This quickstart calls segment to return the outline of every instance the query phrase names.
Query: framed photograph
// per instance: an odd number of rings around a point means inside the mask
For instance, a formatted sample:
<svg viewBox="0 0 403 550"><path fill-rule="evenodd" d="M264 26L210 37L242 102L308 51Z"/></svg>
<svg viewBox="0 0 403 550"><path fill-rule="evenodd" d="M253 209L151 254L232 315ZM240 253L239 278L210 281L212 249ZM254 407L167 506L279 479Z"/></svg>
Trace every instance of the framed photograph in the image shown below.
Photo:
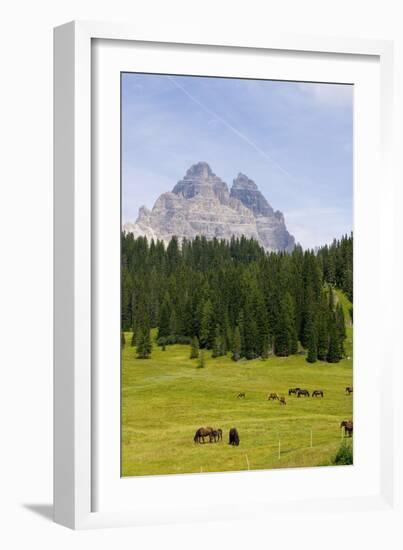
<svg viewBox="0 0 403 550"><path fill-rule="evenodd" d="M392 46L389 42L286 36L219 38L206 34L200 41L186 35L149 36L124 25L69 23L55 30L55 521L76 528L250 517L282 511L297 514L309 504L311 513L340 510L379 510L393 506L393 395L388 391L393 377L393 350L388 344L387 313L394 282L389 257L394 256L389 213L393 208L392 135Z"/></svg>

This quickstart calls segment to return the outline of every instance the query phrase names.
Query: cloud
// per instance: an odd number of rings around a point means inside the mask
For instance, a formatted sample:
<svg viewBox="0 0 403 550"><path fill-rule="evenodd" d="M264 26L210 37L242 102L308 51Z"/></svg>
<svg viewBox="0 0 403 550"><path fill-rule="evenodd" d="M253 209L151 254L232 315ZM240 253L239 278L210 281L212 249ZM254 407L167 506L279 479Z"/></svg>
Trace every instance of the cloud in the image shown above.
<svg viewBox="0 0 403 550"><path fill-rule="evenodd" d="M313 83L300 83L299 88L302 92L320 104L331 107L340 108L352 108L353 96L353 86L346 84Z"/></svg>

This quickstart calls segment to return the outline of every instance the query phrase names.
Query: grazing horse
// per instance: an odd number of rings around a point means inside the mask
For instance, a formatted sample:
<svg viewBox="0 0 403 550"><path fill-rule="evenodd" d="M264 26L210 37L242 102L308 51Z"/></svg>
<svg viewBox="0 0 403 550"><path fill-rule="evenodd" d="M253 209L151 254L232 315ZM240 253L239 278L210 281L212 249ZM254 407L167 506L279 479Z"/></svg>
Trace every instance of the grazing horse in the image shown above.
<svg viewBox="0 0 403 550"><path fill-rule="evenodd" d="M314 390L312 393L312 397L322 397L322 398L324 397L324 393L323 390Z"/></svg>
<svg viewBox="0 0 403 550"><path fill-rule="evenodd" d="M279 400L279 397L277 393L270 393L269 395L268 393L267 400Z"/></svg>
<svg viewBox="0 0 403 550"><path fill-rule="evenodd" d="M289 396L294 394L295 396L300 389L299 387L296 388L291 388L288 390L288 394Z"/></svg>
<svg viewBox="0 0 403 550"><path fill-rule="evenodd" d="M280 405L286 405L286 401L284 397L280 397L279 400Z"/></svg>
<svg viewBox="0 0 403 550"><path fill-rule="evenodd" d="M309 397L310 395L308 390L304 389L300 389L297 391L297 395L298 399L301 395L304 396Z"/></svg>
<svg viewBox="0 0 403 550"><path fill-rule="evenodd" d="M247 397L246 396L245 392L240 392L237 396L238 399L243 398Z"/></svg>
<svg viewBox="0 0 403 550"><path fill-rule="evenodd" d="M349 394L353 393L353 387L351 386L349 386L345 388L345 391L346 395L351 395Z"/></svg>
<svg viewBox="0 0 403 550"><path fill-rule="evenodd" d="M238 446L240 441L238 432L236 428L231 428L229 432L229 444L234 446Z"/></svg>
<svg viewBox="0 0 403 550"><path fill-rule="evenodd" d="M209 437L209 442L212 442L213 438L213 430L211 427L203 428L205 427L200 427L196 432L194 438L194 442L197 443L201 443L201 440L204 444L205 442L205 437Z"/></svg>
<svg viewBox="0 0 403 550"><path fill-rule="evenodd" d="M340 425L341 428L344 428L344 434L349 436L350 437L352 436L353 432L353 421L351 420L347 420L349 421L342 421Z"/></svg>
<svg viewBox="0 0 403 550"><path fill-rule="evenodd" d="M214 442L216 442L222 440L222 430L220 429L216 429L218 430L213 430L212 435ZM211 443L211 439L210 437L210 441Z"/></svg>

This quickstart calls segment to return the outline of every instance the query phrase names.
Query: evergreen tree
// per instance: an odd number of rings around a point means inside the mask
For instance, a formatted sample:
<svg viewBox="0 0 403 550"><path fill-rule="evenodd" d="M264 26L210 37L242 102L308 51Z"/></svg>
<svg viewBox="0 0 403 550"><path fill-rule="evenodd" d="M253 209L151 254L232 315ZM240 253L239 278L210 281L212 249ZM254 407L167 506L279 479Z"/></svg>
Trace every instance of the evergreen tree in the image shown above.
<svg viewBox="0 0 403 550"><path fill-rule="evenodd" d="M308 332L308 347L307 360L309 363L313 363L317 361L317 337L315 324L312 319L307 328Z"/></svg>
<svg viewBox="0 0 403 550"><path fill-rule="evenodd" d="M172 335L176 335L179 333L178 328L178 320L175 309L173 308L172 307L169 323L169 334Z"/></svg>
<svg viewBox="0 0 403 550"><path fill-rule="evenodd" d="M199 342L197 336L195 336L192 338L190 354L190 359L195 359L199 357Z"/></svg>
<svg viewBox="0 0 403 550"><path fill-rule="evenodd" d="M281 356L286 356L297 353L298 348L297 333L296 331L294 313L292 298L289 292L286 292L284 296L281 297L280 301L279 314L275 333L274 350L276 355Z"/></svg>
<svg viewBox="0 0 403 550"><path fill-rule="evenodd" d="M212 305L210 299L203 303L200 324L200 344L202 348L211 348L214 335L212 332Z"/></svg>
<svg viewBox="0 0 403 550"><path fill-rule="evenodd" d="M137 347L137 357L141 359L146 359L150 357L152 349L151 335L149 326L146 324L140 329L139 333Z"/></svg>
<svg viewBox="0 0 403 550"><path fill-rule="evenodd" d="M341 357L340 337L336 322L333 314L329 323L329 341L328 350L326 358L327 362L332 363L336 363L340 361Z"/></svg>
<svg viewBox="0 0 403 550"><path fill-rule="evenodd" d="M133 330L131 341L131 346L134 347L137 345L136 332Z"/></svg>
<svg viewBox="0 0 403 550"><path fill-rule="evenodd" d="M158 329L158 338L167 338L170 334L170 325L171 309L169 297L168 295L165 295L164 301L161 308Z"/></svg>
<svg viewBox="0 0 403 550"><path fill-rule="evenodd" d="M240 339L240 357L245 356L245 329L244 314L243 309L241 309L239 315L238 323L237 327L239 331Z"/></svg>
<svg viewBox="0 0 403 550"><path fill-rule="evenodd" d="M234 332L232 350L232 358L234 361L238 361L240 359L241 355L241 337L240 332L238 324L235 328Z"/></svg>
<svg viewBox="0 0 403 550"><path fill-rule="evenodd" d="M268 337L263 341L261 353L261 358L264 360L268 358L269 356L270 346L269 339Z"/></svg>
<svg viewBox="0 0 403 550"><path fill-rule="evenodd" d="M131 307L132 280L129 271L126 266L122 266L121 283L121 325L123 330L127 330L130 329L132 312Z"/></svg>
<svg viewBox="0 0 403 550"><path fill-rule="evenodd" d="M321 295L318 313L317 322L317 355L318 359L322 361L326 361L328 351L329 341L328 327L329 325L329 314L327 300L327 296L324 290Z"/></svg>
<svg viewBox="0 0 403 550"><path fill-rule="evenodd" d="M199 358L197 367L200 368L204 368L205 366L205 358L204 353L206 353L202 350L199 355Z"/></svg>
<svg viewBox="0 0 403 550"><path fill-rule="evenodd" d="M223 340L220 329L219 325L216 326L215 334L212 351L212 357L218 357L223 355Z"/></svg>

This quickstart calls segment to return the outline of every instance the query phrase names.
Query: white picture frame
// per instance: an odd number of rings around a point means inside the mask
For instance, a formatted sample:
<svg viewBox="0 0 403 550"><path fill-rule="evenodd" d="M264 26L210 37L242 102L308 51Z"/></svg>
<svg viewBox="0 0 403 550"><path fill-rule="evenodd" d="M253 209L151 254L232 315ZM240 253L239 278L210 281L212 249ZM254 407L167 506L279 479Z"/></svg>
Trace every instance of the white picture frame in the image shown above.
<svg viewBox="0 0 403 550"><path fill-rule="evenodd" d="M117 478L118 438L117 378L106 377L97 336L103 318L115 315L117 305L103 303L104 285L116 280L116 270L106 271L108 280L103 282L95 277L107 253L116 258L116 245L104 241L102 254L97 245L97 233L101 226L111 228L116 226L116 210L109 216L108 211L117 206L117 190L105 185L112 194L98 192L97 181L104 173L116 177L117 158L116 118L104 124L98 110L102 101L96 95L96 86L101 82L114 99L113 85L108 91L108 70L116 71L117 59L126 65L119 70L130 69L131 58L138 63L142 53L141 70L173 72L168 60L177 68L188 63L181 73L190 74L189 62L198 58L203 67L203 54L208 51L209 60L238 54L247 59L267 55L313 59L320 55L324 59L317 66L322 75L329 64L324 81L331 81L332 63L340 65L338 81L361 82L362 113L368 114L370 132L366 132L358 117L355 129L359 172L354 171L357 182L367 178L367 199L360 200L364 187L359 187L355 216L359 223L358 239L365 229L374 242L373 248L355 246L358 278L363 286L354 318L362 319L356 342L374 339L365 307L365 295L372 287L376 306L384 322L394 282L388 257L393 255L390 214L393 209L392 131L393 109L393 44L385 41L283 35L231 37L225 32L225 38L212 36L206 29L199 37L187 36L185 32L155 36L126 25L102 23L72 22L55 29L54 47L55 181L55 241L54 496L55 521L72 528L83 528L244 517L273 513L298 513L309 506L310 513L343 510L392 510L394 498L394 437L393 430L394 400L387 388L391 386L395 356L390 347L382 356L382 365L376 350L364 357L371 369L357 369L368 390L369 397L354 403L358 424L358 463L353 468L304 470L305 481L316 486L307 499L301 474L294 470L263 472L215 474L200 481L200 476L163 476L136 479L136 486ZM93 155L107 145L112 145L111 164L100 165ZM343 68L353 57L372 66L353 79L354 68ZM384 259L383 268L365 277L366 263L371 253L377 260ZM211 478L227 497L209 502ZM115 52L104 56L96 48L101 41L113 42ZM281 482L287 496L279 501L274 474ZM272 488L272 496L258 491L265 483ZM111 420L100 413L100 400L110 413ZM376 451L364 461L364 453L372 443ZM119 350L119 330L110 349ZM386 322L382 327L379 345L387 336ZM365 107L365 94L377 109L370 115L370 102ZM372 213L376 211L376 220L368 219L366 200ZM103 81L98 80L97 66L103 64ZM365 417L370 418L374 431L365 428ZM112 142L102 141L112 128ZM261 61L250 64L253 75ZM364 87L374 85L371 93L364 94ZM210 74L220 75L219 65ZM295 79L315 80L313 75ZM124 56L131 44L136 49ZM196 488L199 498L191 500ZM104 346L102 357L110 355ZM174 61L173 48L178 55Z"/></svg>

